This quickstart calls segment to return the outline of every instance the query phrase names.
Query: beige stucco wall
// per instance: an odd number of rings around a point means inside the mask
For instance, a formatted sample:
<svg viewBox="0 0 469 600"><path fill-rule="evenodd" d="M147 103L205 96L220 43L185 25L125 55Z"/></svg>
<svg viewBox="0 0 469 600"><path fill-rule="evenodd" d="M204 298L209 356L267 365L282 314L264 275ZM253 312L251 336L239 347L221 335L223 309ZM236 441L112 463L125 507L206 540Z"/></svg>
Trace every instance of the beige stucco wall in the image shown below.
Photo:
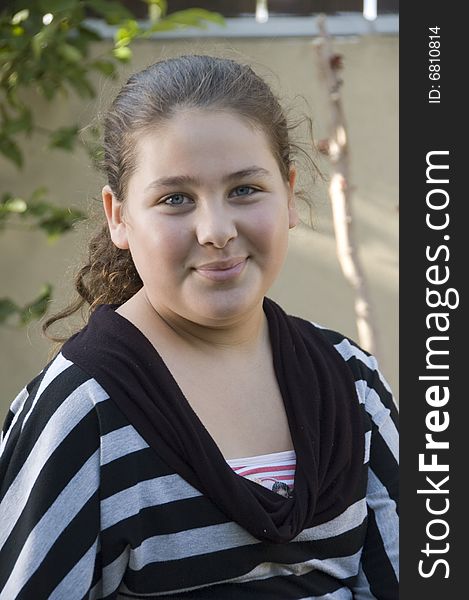
<svg viewBox="0 0 469 600"><path fill-rule="evenodd" d="M352 165L354 227L376 314L382 349L380 358L385 375L398 396L398 136L398 36L367 36L335 39L336 50L345 56L343 98L348 125ZM312 185L306 180L314 205L315 231L303 225L292 231L289 254L283 271L270 294L290 312L329 326L357 339L353 307L353 293L343 278L336 257L330 208L325 184ZM305 38L276 39L221 39L198 42L169 40L141 43L135 47L134 61L125 74L159 59L187 52L218 53L250 62L259 73L267 78L288 105L300 93L308 103L298 99L293 103L300 111L311 111L317 140L327 136L328 111L324 92L318 79L313 41ZM41 233L8 232L0 234L0 297L7 295L20 302L34 298L44 280L54 283L58 308L70 293L70 269L77 263L87 232L82 228L76 233L67 235L50 247ZM102 179L91 168L84 153L45 152L43 140L35 139L24 144L27 165L21 173L0 157L1 188L26 195L38 185L47 185L53 200L86 208L99 195ZM41 369L47 359L49 345L40 337L38 324L33 324L25 330L0 329L0 421L17 392ZM96 101L80 101L71 97L52 105L35 99L39 122L49 128L66 125L79 120L83 126L107 105L119 84L97 78L99 93ZM327 170L327 163L321 162L321 167Z"/></svg>

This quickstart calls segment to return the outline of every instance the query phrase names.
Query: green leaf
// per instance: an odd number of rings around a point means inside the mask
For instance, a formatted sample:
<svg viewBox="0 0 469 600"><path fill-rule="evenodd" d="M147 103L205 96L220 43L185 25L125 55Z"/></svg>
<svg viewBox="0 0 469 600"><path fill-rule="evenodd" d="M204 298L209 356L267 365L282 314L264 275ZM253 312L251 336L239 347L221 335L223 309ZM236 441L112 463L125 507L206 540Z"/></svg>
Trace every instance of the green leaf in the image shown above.
<svg viewBox="0 0 469 600"><path fill-rule="evenodd" d="M86 4L97 13L104 17L107 23L116 25L121 23L124 21L133 19L133 14L119 2L116 2L108 0L87 0Z"/></svg>
<svg viewBox="0 0 469 600"><path fill-rule="evenodd" d="M2 110L4 121L2 129L2 133L7 136L11 136L23 131L29 134L32 130L32 114L30 110L24 107L19 118L13 119L6 114L6 111Z"/></svg>
<svg viewBox="0 0 469 600"><path fill-rule="evenodd" d="M152 11L156 14L158 10L160 18L164 17L167 12L167 0L145 0L145 2L148 6L150 20Z"/></svg>
<svg viewBox="0 0 469 600"><path fill-rule="evenodd" d="M59 88L58 87L57 82L51 79L45 76L38 81L38 88L43 94L47 100L51 101L55 96Z"/></svg>
<svg viewBox="0 0 469 600"><path fill-rule="evenodd" d="M164 18L167 12L167 4L166 0L144 0L148 7L148 17L151 23L155 23L161 19Z"/></svg>
<svg viewBox="0 0 469 600"><path fill-rule="evenodd" d="M49 189L44 186L40 186L34 190L30 198L30 203L34 203L38 202L43 199L48 194L48 190Z"/></svg>
<svg viewBox="0 0 469 600"><path fill-rule="evenodd" d="M153 24L142 34L141 38L148 38L154 33L167 31L171 31L178 28L178 25L165 19L157 22Z"/></svg>
<svg viewBox="0 0 469 600"><path fill-rule="evenodd" d="M25 34L25 30L23 27L19 26L15 26L11 31L12 31L12 35L15 37L20 37Z"/></svg>
<svg viewBox="0 0 469 600"><path fill-rule="evenodd" d="M132 52L130 48L126 46L122 47L118 47L113 50L113 54L119 61L124 62L129 62L132 57Z"/></svg>
<svg viewBox="0 0 469 600"><path fill-rule="evenodd" d="M47 25L42 27L40 31L33 36L31 40L31 46L33 51L33 55L37 62L39 60L43 52L48 49L50 45L54 46L54 40L57 35L57 30L60 25L60 21L55 19L51 23Z"/></svg>
<svg viewBox="0 0 469 600"><path fill-rule="evenodd" d="M15 26L28 19L29 15L29 10L27 9L23 9L16 13L11 20L11 24Z"/></svg>
<svg viewBox="0 0 469 600"><path fill-rule="evenodd" d="M31 38L31 46L33 51L33 55L36 61L39 60L43 51L47 45L47 40L49 36L48 31L48 27L45 27Z"/></svg>
<svg viewBox="0 0 469 600"><path fill-rule="evenodd" d="M81 212L69 209L64 209L53 207L53 210L49 216L39 221L38 226L47 233L48 242L53 242L65 233L73 229L74 225L85 217Z"/></svg>
<svg viewBox="0 0 469 600"><path fill-rule="evenodd" d="M6 212L15 213L23 213L27 210L28 206L26 202L21 198L16 197L10 199L5 202L2 206Z"/></svg>
<svg viewBox="0 0 469 600"><path fill-rule="evenodd" d="M35 319L38 319L44 315L47 310L48 305L51 299L52 291L53 289L51 283L47 283L42 286L39 296L37 298L20 310L20 323L24 325Z"/></svg>
<svg viewBox="0 0 469 600"><path fill-rule="evenodd" d="M97 60L92 62L90 66L95 69L104 74L105 76L113 78L116 74L116 68L113 62L102 60Z"/></svg>
<svg viewBox="0 0 469 600"><path fill-rule="evenodd" d="M4 192L1 197L0 202L0 207L13 198L13 196L12 194L8 192Z"/></svg>
<svg viewBox="0 0 469 600"><path fill-rule="evenodd" d="M58 54L64 58L67 62L74 63L79 63L83 59L83 55L78 48L70 44L64 43L58 46L57 50Z"/></svg>
<svg viewBox="0 0 469 600"><path fill-rule="evenodd" d="M23 164L23 159L22 154L18 145L9 137L5 135L0 135L0 153L1 153L12 162L19 168L21 168Z"/></svg>
<svg viewBox="0 0 469 600"><path fill-rule="evenodd" d="M142 32L136 20L128 20L125 24L116 31L114 38L116 43L116 47L126 46L136 37Z"/></svg>
<svg viewBox="0 0 469 600"><path fill-rule="evenodd" d="M60 148L71 152L74 148L79 130L79 126L73 126L71 127L66 127L60 128L52 133L50 137L49 148Z"/></svg>
<svg viewBox="0 0 469 600"><path fill-rule="evenodd" d="M49 13L54 14L60 12L71 11L79 5L79 0L39 0L38 4L40 9L44 14Z"/></svg>
<svg viewBox="0 0 469 600"><path fill-rule="evenodd" d="M173 12L164 19L179 25L201 27L205 27L207 24L203 21L208 21L222 25L226 25L225 19L221 14L203 9L196 8Z"/></svg>
<svg viewBox="0 0 469 600"><path fill-rule="evenodd" d="M42 287L38 296L31 302L22 307L21 307L9 298L0 298L0 323L3 324L13 315L18 315L20 325L25 325L32 321L32 320L41 318L46 312L52 296L53 287L50 283L46 283Z"/></svg>
<svg viewBox="0 0 469 600"><path fill-rule="evenodd" d="M7 298L0 298L0 323L4 323L10 316L16 313L20 310L18 306L11 299Z"/></svg>
<svg viewBox="0 0 469 600"><path fill-rule="evenodd" d="M90 28L80 24L77 28L80 38L84 40L85 42L100 41L102 40L102 36L96 31Z"/></svg>
<svg viewBox="0 0 469 600"><path fill-rule="evenodd" d="M49 203L45 202L39 202L35 203L30 203L28 210L28 216L41 217L45 215L50 211L53 206Z"/></svg>

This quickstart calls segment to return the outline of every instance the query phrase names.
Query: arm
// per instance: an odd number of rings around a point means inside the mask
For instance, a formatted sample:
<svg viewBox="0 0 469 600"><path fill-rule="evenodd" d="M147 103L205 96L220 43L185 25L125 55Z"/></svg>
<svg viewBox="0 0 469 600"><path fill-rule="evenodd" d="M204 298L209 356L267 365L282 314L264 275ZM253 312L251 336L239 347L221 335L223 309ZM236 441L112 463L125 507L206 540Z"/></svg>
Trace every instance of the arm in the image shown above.
<svg viewBox="0 0 469 600"><path fill-rule="evenodd" d="M360 568L356 584L353 589L355 600L398 600L399 557L398 536L398 451L397 410L388 385L378 369L373 357L363 355L362 359L365 364L361 385L364 393L365 408L370 420L371 430L368 434L370 441L367 496L368 521L366 538L360 563Z"/></svg>
<svg viewBox="0 0 469 600"><path fill-rule="evenodd" d="M95 407L97 387L83 372L59 355L14 401L5 423L0 460L0 600L53 598L70 600L97 597L100 579L100 512L99 495L100 473L100 445L99 425Z"/></svg>

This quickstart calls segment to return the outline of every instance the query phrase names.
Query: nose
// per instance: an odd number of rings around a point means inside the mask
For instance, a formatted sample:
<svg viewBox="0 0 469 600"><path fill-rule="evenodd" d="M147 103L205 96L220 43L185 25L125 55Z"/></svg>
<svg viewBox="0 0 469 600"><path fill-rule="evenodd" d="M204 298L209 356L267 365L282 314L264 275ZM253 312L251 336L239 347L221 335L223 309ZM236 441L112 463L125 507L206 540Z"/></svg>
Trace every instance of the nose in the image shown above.
<svg viewBox="0 0 469 600"><path fill-rule="evenodd" d="M218 248L224 248L230 240L237 237L237 227L229 206L226 206L223 201L215 201L203 203L198 207L196 217L196 233L197 239L200 245L212 245Z"/></svg>

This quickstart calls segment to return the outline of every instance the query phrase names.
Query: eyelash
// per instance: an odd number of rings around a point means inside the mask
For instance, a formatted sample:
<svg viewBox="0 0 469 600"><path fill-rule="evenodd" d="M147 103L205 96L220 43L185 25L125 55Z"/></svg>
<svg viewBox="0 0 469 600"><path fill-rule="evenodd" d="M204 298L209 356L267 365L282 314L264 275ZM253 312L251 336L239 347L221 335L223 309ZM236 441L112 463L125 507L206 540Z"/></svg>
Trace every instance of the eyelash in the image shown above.
<svg viewBox="0 0 469 600"><path fill-rule="evenodd" d="M166 197L167 198L163 199L161 203L164 205L171 206L183 206L184 204L173 204L166 202L169 200L177 196L181 196L186 198L188 197L181 193L177 193ZM248 185L242 185L237 187L233 189L236 190L246 188L247 188L253 191L250 194L246 194L246 196L250 196L254 193L260 191L258 189ZM239 196L237 197L242 197L243 195Z"/></svg>

